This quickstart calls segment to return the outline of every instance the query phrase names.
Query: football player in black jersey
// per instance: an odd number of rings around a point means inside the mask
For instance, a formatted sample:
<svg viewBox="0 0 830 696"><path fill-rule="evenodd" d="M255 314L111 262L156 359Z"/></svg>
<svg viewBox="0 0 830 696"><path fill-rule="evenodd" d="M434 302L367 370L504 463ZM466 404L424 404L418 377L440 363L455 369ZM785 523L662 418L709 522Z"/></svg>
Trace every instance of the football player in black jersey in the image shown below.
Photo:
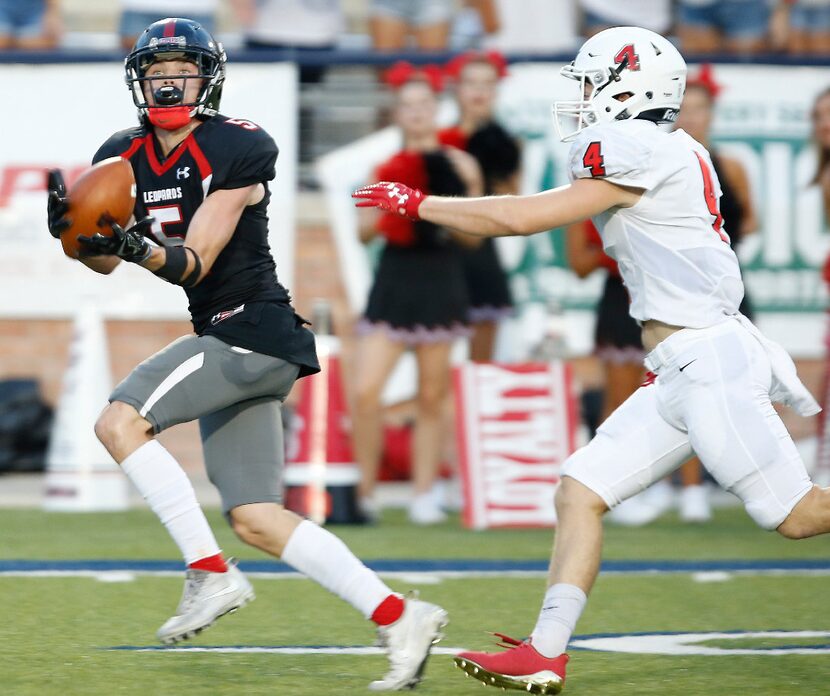
<svg viewBox="0 0 830 696"><path fill-rule="evenodd" d="M251 121L218 115L226 59L222 47L195 21L171 17L148 26L125 61L126 79L139 113L140 126L113 134L95 154L94 161L118 155L131 162L136 180L135 224L125 229L113 223L111 237L98 234L82 239L84 265L106 275L124 261L138 264L166 281L183 287L188 297L195 335L184 336L137 366L115 390L95 426L98 437L145 498L180 548L188 567L184 593L176 613L157 633L163 643L186 639L255 597L250 583L238 569L224 559L184 471L154 436L172 425L198 419L208 475L221 493L223 508L235 532L243 541L282 559L345 600L377 624L391 663L387 676L371 685L374 690L409 689L420 681L425 660L447 621L446 611L435 605L395 594L334 535L282 508L280 477L283 455L279 407L297 378L319 371L313 336L291 306L287 291L278 281L267 241L268 181L274 178L277 148L271 137ZM56 238L68 225L66 191L59 171L50 173L49 229Z"/></svg>

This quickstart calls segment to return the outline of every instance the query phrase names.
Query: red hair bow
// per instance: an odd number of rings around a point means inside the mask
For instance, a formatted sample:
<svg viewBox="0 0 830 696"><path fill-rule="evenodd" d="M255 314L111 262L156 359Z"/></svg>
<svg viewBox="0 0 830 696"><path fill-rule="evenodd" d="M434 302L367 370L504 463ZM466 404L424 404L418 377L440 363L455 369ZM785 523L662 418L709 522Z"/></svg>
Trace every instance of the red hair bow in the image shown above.
<svg viewBox="0 0 830 696"><path fill-rule="evenodd" d="M434 65L415 66L408 62L404 61L399 61L386 71L384 78L385 83L394 89L399 89L410 82L417 81L425 82L435 93L440 93L443 88L443 75L441 70L438 66Z"/></svg>
<svg viewBox="0 0 830 696"><path fill-rule="evenodd" d="M468 64L477 62L486 63L492 66L500 79L507 75L507 61L503 54L497 51L490 51L486 52L478 51L471 51L458 55L447 63L444 70L447 76L456 81L458 80L461 73Z"/></svg>
<svg viewBox="0 0 830 696"><path fill-rule="evenodd" d="M705 62L701 67L697 75L690 78L687 82L687 86L691 86L700 87L707 91L713 101L717 98L723 87L714 79L713 68L711 64Z"/></svg>

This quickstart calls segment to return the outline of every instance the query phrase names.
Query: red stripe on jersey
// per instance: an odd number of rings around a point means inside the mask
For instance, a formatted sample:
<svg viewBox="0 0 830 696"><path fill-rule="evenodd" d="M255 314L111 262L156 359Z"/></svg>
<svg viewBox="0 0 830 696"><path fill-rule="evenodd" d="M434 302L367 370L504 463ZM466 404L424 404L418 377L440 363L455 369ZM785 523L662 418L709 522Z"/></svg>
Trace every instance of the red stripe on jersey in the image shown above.
<svg viewBox="0 0 830 696"><path fill-rule="evenodd" d="M188 147L198 167L202 181L212 174L212 167L194 138L190 137L188 144Z"/></svg>
<svg viewBox="0 0 830 696"><path fill-rule="evenodd" d="M142 142L146 145L147 159L152 170L158 176L162 175L177 163L185 151L189 151L199 170L202 181L212 174L212 169L206 157L198 145L192 131L167 160L161 163L156 154L152 134L148 134Z"/></svg>
<svg viewBox="0 0 830 696"><path fill-rule="evenodd" d="M145 137L145 146L148 162L156 175L161 175L166 169L160 164L156 155L152 134L148 133ZM178 149L175 156L181 154ZM164 163L166 164L170 161L169 161Z"/></svg>
<svg viewBox="0 0 830 696"><path fill-rule="evenodd" d="M171 37L175 36L176 22L175 18L171 18L165 25L164 31L163 33L163 37Z"/></svg>
<svg viewBox="0 0 830 696"><path fill-rule="evenodd" d="M154 173L160 176L169 170L180 158L183 152L189 149L189 143L192 139L192 134L191 132L173 153L171 156L162 163L159 162L155 151L152 134L148 134L145 139L146 149L148 161Z"/></svg>
<svg viewBox="0 0 830 696"><path fill-rule="evenodd" d="M141 147L145 141L143 138L133 140L129 148L123 152L118 155L124 159L130 159Z"/></svg>

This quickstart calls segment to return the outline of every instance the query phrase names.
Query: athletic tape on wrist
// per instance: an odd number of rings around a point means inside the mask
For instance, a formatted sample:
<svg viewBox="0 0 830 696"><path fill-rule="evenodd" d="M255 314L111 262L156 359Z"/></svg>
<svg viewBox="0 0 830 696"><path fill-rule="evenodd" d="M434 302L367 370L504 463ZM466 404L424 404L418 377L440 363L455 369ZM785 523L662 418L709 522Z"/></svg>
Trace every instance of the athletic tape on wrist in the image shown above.
<svg viewBox="0 0 830 696"><path fill-rule="evenodd" d="M191 287L197 283L201 274L202 266L201 260L198 254L192 249L188 247L183 247L186 251L190 252L194 260L194 269L186 277L182 279L181 284L184 287Z"/></svg>
<svg viewBox="0 0 830 696"><path fill-rule="evenodd" d="M154 271L155 274L173 284L182 285L182 277L187 267L187 256L183 246L167 246L165 249L165 262L160 268Z"/></svg>
<svg viewBox="0 0 830 696"><path fill-rule="evenodd" d="M199 256L192 248L181 246L165 247L166 257L164 265L158 269L154 273L169 282L184 287L191 287L197 283L201 274L202 264ZM187 268L187 251L191 254L194 260L194 269L184 277L183 276Z"/></svg>

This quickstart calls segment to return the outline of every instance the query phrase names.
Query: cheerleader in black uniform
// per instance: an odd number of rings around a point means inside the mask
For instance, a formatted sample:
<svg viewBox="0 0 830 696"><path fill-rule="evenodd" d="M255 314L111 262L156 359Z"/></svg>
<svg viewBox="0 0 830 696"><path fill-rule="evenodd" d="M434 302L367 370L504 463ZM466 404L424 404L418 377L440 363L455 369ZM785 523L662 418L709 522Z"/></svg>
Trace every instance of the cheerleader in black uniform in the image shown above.
<svg viewBox="0 0 830 696"><path fill-rule="evenodd" d="M470 335L467 319L469 304L462 262L462 246L479 243L476 238L451 232L424 221L413 222L392 214L378 214L373 211L361 220L361 240L367 242L379 235L386 239L360 328L360 337L353 430L355 455L361 467L359 494L364 512L372 516L372 500L381 454L381 395L386 382L399 357L408 348L414 350L418 368L418 387L412 457L415 495L410 506L410 520L424 525L439 522L446 518L433 491L444 446L443 416L450 383L450 351L455 338ZM462 151L440 146L436 119L440 74L437 70L417 70L406 64L397 64L386 77L395 90L394 117L403 134L403 149L379 167L372 179L398 181L439 195L482 195L482 176L474 159Z"/></svg>
<svg viewBox="0 0 830 696"><path fill-rule="evenodd" d="M484 177L485 195L517 194L520 162L520 151L516 141L493 119L498 82L506 73L506 64L501 54L471 52L458 57L447 66L447 74L455 80L460 121L454 126L440 131L439 138L443 144L468 151L478 162ZM498 321L512 313L513 304L506 274L500 263L493 238L486 238L477 248L464 253L464 266L470 301L469 320L473 328L469 357L475 361L492 361Z"/></svg>

